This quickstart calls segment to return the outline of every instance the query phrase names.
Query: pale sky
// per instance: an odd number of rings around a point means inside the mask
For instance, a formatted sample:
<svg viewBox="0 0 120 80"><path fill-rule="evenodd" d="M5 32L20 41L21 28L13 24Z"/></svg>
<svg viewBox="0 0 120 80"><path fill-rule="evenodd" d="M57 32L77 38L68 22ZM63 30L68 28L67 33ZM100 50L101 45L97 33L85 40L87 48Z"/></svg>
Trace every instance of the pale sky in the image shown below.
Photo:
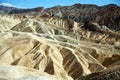
<svg viewBox="0 0 120 80"><path fill-rule="evenodd" d="M0 0L0 4L6 4L10 6L10 5L19 7L24 8L29 8L42 7L49 8L47 7L52 7L58 5L66 6L76 4L74 3L87 4L95 4L100 6L110 4L116 4L120 6L120 0Z"/></svg>

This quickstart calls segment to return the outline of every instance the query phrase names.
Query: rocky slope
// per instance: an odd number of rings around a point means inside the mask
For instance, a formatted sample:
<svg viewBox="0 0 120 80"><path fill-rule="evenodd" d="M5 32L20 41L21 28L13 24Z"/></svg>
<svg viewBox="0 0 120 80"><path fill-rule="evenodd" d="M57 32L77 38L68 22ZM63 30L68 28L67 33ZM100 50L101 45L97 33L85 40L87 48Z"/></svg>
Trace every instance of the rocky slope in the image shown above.
<svg viewBox="0 0 120 80"><path fill-rule="evenodd" d="M97 72L83 77L78 80L111 80L109 79L115 80L119 80L120 78L119 74L120 76L120 67L117 67L107 70Z"/></svg>
<svg viewBox="0 0 120 80"><path fill-rule="evenodd" d="M0 25L1 30L0 35L0 77L1 80L24 80L28 79L35 80L76 80L94 80L101 75L105 74L107 75L111 74L111 68L115 67L115 66L119 66L120 58L120 34L116 32L113 31L106 26L102 26L97 23L93 22L85 22L84 24L78 23L74 21L68 19L64 19L57 17L49 15L45 15L33 17L29 16L23 18L23 15L1 15L0 17L1 27ZM113 75L110 75L115 77L120 74L113 73ZM115 80L119 80L118 77L113 79ZM105 77L107 79L112 78L108 76L108 77L109 78ZM95 77L95 79L91 79L91 77ZM106 69L108 69L108 72L106 72ZM116 68L114 69L113 70L116 71ZM118 71L120 69L118 68L117 68Z"/></svg>
<svg viewBox="0 0 120 80"><path fill-rule="evenodd" d="M101 25L107 26L109 28L114 31L118 31L119 33L120 27L120 6L114 5L116 4L111 4L103 6L100 6L88 4L73 4L75 5L67 6L59 6L59 5L54 7L48 8L44 9L46 8L41 7L29 9L24 9L12 8L0 6L0 12L6 14L20 14L33 15L31 16L36 15L41 15L48 14L53 16L57 16L61 18L68 19L81 23L83 23L87 21L92 21L100 24Z"/></svg>
<svg viewBox="0 0 120 80"><path fill-rule="evenodd" d="M112 4L107 5L103 6L92 5L80 4L75 4L71 6L56 6L51 8L45 9L47 10L43 11L53 15L62 17L66 19L70 19L77 22L83 22L83 23L87 21L91 21L96 22L102 25L104 25L108 27L113 30L118 31L120 30L119 27L120 29L119 17L120 19L120 7L116 5Z"/></svg>
<svg viewBox="0 0 120 80"><path fill-rule="evenodd" d="M118 31L120 30L120 7L117 6L116 5L105 6L105 8L102 9L99 11L91 15L91 17L89 17L91 21L92 20L92 21L96 22L102 25L105 25L108 26L110 29ZM107 8L106 8L107 7Z"/></svg>

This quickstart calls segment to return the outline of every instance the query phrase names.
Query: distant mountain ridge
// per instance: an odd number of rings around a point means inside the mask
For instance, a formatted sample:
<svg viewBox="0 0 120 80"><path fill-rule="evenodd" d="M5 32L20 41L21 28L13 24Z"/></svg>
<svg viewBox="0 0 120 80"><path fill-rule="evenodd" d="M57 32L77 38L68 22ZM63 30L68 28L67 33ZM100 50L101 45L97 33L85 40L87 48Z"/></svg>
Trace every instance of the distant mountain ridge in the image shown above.
<svg viewBox="0 0 120 80"><path fill-rule="evenodd" d="M0 5L0 14L19 14L26 13L35 12L39 12L43 10L45 8L41 7L33 8L29 9L25 9L13 7L3 6L5 5Z"/></svg>
<svg viewBox="0 0 120 80"><path fill-rule="evenodd" d="M45 9L44 7L40 7L29 9L20 9L12 7L8 7L0 6L0 13L7 14L29 14L33 15L34 14L41 15L48 14L52 16L57 16L65 19L69 19L77 22L83 22L83 23L87 21L91 21L96 22L102 25L108 26L109 28L114 30L116 31L120 31L120 6L114 5L116 4L112 4L101 6L99 6L91 4L73 4L75 5L67 6L61 6L59 5L54 7L48 8Z"/></svg>
<svg viewBox="0 0 120 80"><path fill-rule="evenodd" d="M11 7L0 5L0 14L7 14L14 9L18 9L17 8L13 7Z"/></svg>

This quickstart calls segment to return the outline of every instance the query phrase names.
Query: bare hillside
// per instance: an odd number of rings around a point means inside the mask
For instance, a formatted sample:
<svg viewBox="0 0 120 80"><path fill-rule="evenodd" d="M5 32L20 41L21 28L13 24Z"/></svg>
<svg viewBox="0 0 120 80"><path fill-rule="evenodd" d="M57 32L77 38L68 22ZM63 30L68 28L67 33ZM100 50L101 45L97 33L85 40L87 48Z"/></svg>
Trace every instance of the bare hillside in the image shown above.
<svg viewBox="0 0 120 80"><path fill-rule="evenodd" d="M34 80L85 80L96 80L97 76L99 79L99 75L103 75L103 74L107 75L112 72L111 71L111 67L115 71L120 68L114 68L112 67L118 66L120 65L120 34L116 32L115 32L106 26L102 26L98 23L90 21L83 23L79 23L72 20L60 18L56 16L53 16L45 14L43 15L39 15L32 17L28 15L27 17L23 15L1 15L0 18L0 39L0 80L27 80L25 79ZM118 78L114 78L113 80L119 80ZM106 77L104 78L109 79L110 77ZM116 76L118 74L112 74ZM92 78L95 76L95 78L93 79ZM107 68L107 73L106 71Z"/></svg>

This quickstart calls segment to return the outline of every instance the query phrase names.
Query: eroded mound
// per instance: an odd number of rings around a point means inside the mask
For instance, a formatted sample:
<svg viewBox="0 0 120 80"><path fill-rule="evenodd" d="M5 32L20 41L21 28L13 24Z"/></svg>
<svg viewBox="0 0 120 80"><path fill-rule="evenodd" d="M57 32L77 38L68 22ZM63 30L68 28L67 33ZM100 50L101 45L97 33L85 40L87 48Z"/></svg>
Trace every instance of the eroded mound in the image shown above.
<svg viewBox="0 0 120 80"><path fill-rule="evenodd" d="M45 79L50 80L78 80L83 79L80 77L84 76L103 70L108 69L115 66L119 66L120 58L120 34L112 31L109 28L105 27L93 22L81 24L70 20L62 19L61 19L57 17L51 17L47 18L42 16L37 18L29 18L29 17L24 19L14 18L15 20L19 19L19 23L17 23L11 27L7 29L2 30L0 33L0 75L0 79L4 79L11 80L15 79L18 80L34 79L43 80ZM0 25L4 26L4 23ZM17 73L14 76L13 73ZM9 77L4 77L7 75Z"/></svg>
<svg viewBox="0 0 120 80"><path fill-rule="evenodd" d="M93 73L89 75L83 77L78 80L108 80L112 79L115 80L119 80L120 78L120 67L115 67L113 68L108 70L104 70L99 72Z"/></svg>

